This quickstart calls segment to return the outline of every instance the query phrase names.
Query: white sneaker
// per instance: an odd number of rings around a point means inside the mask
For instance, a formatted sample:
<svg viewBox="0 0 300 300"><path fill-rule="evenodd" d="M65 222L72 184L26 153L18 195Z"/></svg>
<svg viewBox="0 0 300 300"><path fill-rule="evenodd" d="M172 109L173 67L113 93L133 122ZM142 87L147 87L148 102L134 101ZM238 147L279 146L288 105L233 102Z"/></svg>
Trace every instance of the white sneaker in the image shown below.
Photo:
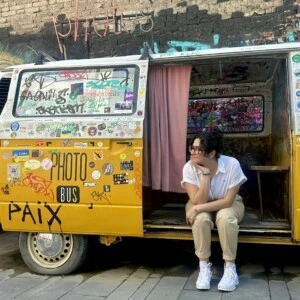
<svg viewBox="0 0 300 300"><path fill-rule="evenodd" d="M237 285L239 284L238 277L238 276L234 268L228 266L224 268L224 273L222 278L218 285L218 290L225 291L229 291L227 292L233 291L235 290Z"/></svg>
<svg viewBox="0 0 300 300"><path fill-rule="evenodd" d="M200 270L196 283L196 288L202 290L209 290L210 288L210 283L212 275L211 268L212 264L210 263L206 263L208 264L204 267L201 267Z"/></svg>

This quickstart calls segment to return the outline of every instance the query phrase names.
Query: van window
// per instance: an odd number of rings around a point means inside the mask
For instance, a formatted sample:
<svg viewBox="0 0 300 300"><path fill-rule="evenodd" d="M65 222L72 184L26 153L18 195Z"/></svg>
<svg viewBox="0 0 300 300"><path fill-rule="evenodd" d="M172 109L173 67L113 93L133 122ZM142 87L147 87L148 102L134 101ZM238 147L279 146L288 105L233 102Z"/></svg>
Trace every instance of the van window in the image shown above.
<svg viewBox="0 0 300 300"><path fill-rule="evenodd" d="M48 117L102 115L108 116L115 115L132 115L135 111L137 97L138 69L136 66L127 66L122 68L115 67L75 69L45 70L40 71L27 70L20 73L14 106L13 113L15 117Z"/></svg>
<svg viewBox="0 0 300 300"><path fill-rule="evenodd" d="M7 97L11 80L11 78L8 78L2 77L0 81L0 114L1 114L5 104L7 100Z"/></svg>
<svg viewBox="0 0 300 300"><path fill-rule="evenodd" d="M189 99L188 118L188 134L193 134L214 127L218 127L222 132L231 133L262 132L264 128L264 96L236 96L234 97L202 99Z"/></svg>

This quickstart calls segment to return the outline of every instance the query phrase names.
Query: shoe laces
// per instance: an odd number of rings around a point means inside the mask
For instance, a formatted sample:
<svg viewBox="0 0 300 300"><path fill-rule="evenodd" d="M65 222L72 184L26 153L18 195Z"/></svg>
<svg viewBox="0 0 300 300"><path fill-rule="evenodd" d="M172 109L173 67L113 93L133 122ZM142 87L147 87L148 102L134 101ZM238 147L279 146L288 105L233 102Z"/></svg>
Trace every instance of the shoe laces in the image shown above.
<svg viewBox="0 0 300 300"><path fill-rule="evenodd" d="M197 279L201 280L209 278L207 277L211 278L211 269L212 263L206 263L208 264L204 267L201 267L200 269L199 278Z"/></svg>
<svg viewBox="0 0 300 300"><path fill-rule="evenodd" d="M230 267L225 267L224 274L222 278L222 283L226 283L225 284L232 281L232 280L236 280L236 276L237 276L235 271Z"/></svg>

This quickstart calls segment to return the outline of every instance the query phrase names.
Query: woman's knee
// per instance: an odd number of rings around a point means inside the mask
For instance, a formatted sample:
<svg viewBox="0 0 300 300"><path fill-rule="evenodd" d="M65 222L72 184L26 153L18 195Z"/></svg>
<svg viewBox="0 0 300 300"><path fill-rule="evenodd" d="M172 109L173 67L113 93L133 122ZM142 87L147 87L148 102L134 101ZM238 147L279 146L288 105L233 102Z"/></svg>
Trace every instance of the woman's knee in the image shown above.
<svg viewBox="0 0 300 300"><path fill-rule="evenodd" d="M195 227L199 228L197 227L209 226L211 228L213 228L213 223L211 219L211 215L210 214L206 212L201 212L203 213L200 213L196 216L193 224L193 228Z"/></svg>
<svg viewBox="0 0 300 300"><path fill-rule="evenodd" d="M234 226L238 227L238 220L236 216L229 211L225 211L221 213L219 213L217 214L216 219L216 223L217 227L221 227Z"/></svg>

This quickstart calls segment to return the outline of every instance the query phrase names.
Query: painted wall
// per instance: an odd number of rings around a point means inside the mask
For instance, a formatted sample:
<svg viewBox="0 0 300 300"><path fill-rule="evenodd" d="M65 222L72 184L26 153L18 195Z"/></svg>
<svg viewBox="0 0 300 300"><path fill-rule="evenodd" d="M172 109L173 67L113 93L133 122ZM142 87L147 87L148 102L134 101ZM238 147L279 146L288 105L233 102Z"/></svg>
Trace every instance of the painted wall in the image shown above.
<svg viewBox="0 0 300 300"><path fill-rule="evenodd" d="M81 58L136 54L140 52L143 42L148 42L155 52L169 52L250 45L286 43L299 41L300 37L299 5L300 0L238 0L185 1L175 0L170 1L156 0L116 0L112 1L96 0L26 0L20 1L2 0L0 4L0 62L3 52L18 58L24 62L31 61L37 56L37 52L41 50L56 58Z"/></svg>

